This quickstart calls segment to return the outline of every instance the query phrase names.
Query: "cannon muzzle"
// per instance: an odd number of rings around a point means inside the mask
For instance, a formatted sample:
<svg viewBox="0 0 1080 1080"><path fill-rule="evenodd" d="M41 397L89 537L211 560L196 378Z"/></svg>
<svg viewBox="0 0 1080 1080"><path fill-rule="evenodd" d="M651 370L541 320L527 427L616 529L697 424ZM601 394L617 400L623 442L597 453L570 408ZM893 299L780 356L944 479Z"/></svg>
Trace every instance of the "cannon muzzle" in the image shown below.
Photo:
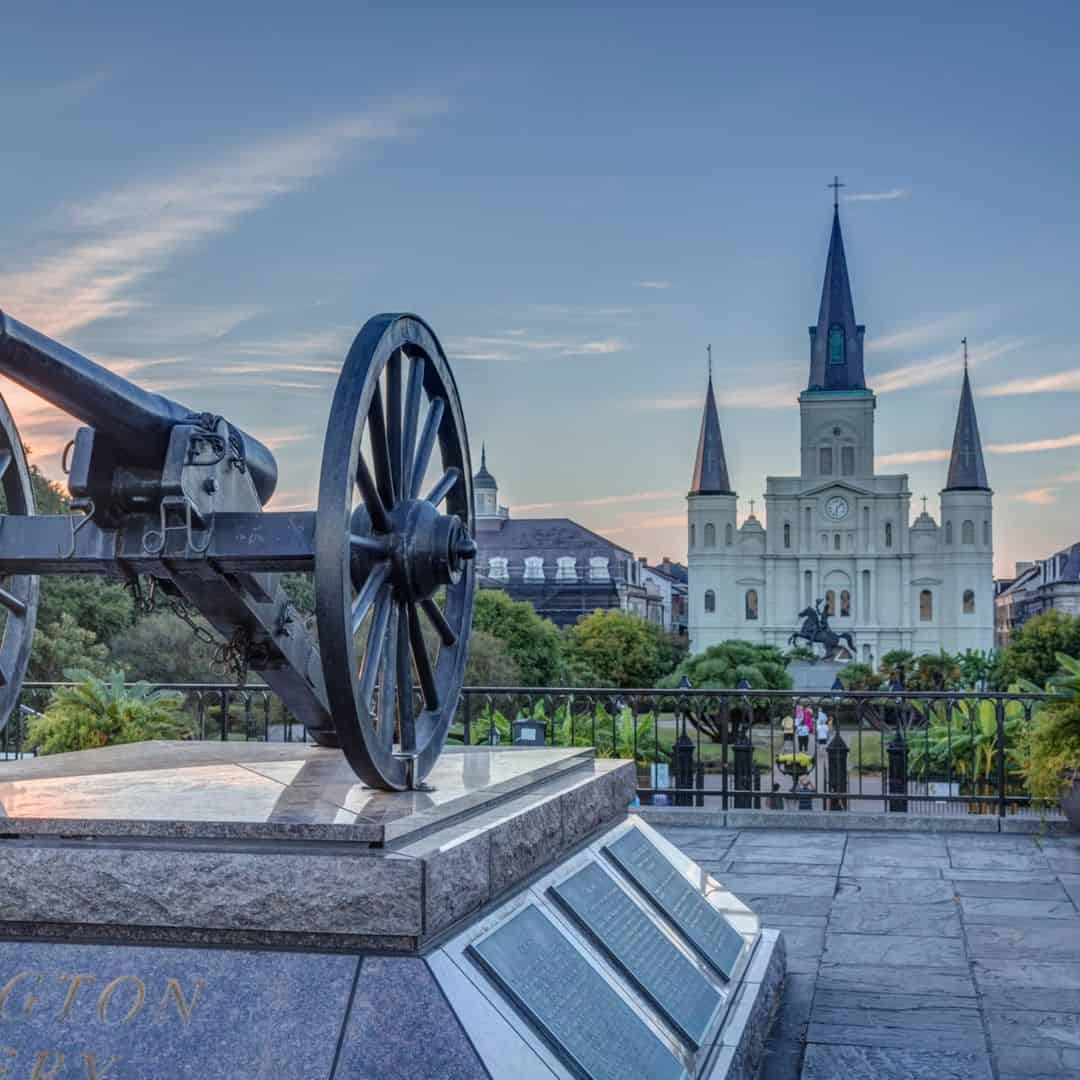
<svg viewBox="0 0 1080 1080"><path fill-rule="evenodd" d="M163 465L172 429L198 415L195 411L159 394L146 391L63 345L0 312L0 372L94 429L123 452L129 465L156 468ZM261 502L265 504L273 494L277 481L277 464L270 450L255 438L234 428L240 441L247 467Z"/></svg>

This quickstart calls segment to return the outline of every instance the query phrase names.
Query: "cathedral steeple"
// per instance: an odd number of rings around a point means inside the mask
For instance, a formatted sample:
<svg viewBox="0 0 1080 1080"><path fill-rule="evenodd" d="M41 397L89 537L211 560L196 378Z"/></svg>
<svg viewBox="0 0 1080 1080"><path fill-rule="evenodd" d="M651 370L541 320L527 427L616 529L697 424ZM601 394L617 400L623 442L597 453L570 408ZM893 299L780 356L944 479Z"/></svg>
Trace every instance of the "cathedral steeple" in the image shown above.
<svg viewBox="0 0 1080 1080"><path fill-rule="evenodd" d="M704 409L690 495L733 495L729 479L713 387L711 369L711 345L709 351L709 372Z"/></svg>
<svg viewBox="0 0 1080 1080"><path fill-rule="evenodd" d="M834 213L817 326L809 327L811 346L811 360L808 390L866 390L863 367L863 339L865 327L856 323L838 210L838 199L834 197ZM832 186L837 194L841 185L837 179Z"/></svg>
<svg viewBox="0 0 1080 1080"><path fill-rule="evenodd" d="M969 375L967 357L967 338L962 341L964 353L964 372L947 482L946 490L989 490Z"/></svg>

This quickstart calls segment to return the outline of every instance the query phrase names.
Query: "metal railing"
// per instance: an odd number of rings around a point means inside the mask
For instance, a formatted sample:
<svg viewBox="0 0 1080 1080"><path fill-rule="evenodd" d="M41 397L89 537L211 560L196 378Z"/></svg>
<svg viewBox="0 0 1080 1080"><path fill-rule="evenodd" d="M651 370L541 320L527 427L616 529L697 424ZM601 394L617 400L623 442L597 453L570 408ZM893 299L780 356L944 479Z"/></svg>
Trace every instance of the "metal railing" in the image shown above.
<svg viewBox="0 0 1080 1080"><path fill-rule="evenodd" d="M834 692L468 687L462 691L450 742L595 747L598 755L635 759L638 771L638 795L643 803L738 809L788 809L898 813L1026 815L1056 814L1057 808L1036 803L1025 788L1020 766L1024 739L1036 707L1046 695L990 692ZM157 684L152 690L182 694L195 739L302 741L307 735L268 688L257 684ZM45 707L56 683L26 683L19 710L0 736L0 759L32 753L25 740L28 716ZM805 736L796 729L796 708L808 709L812 719Z"/></svg>

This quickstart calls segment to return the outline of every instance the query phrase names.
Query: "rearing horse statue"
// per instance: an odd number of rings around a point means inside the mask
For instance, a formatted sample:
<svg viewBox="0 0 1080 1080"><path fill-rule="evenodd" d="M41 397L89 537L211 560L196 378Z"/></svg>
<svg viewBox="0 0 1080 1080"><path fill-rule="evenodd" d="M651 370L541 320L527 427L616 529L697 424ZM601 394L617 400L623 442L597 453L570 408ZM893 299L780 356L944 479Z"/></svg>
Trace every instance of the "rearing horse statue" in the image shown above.
<svg viewBox="0 0 1080 1080"><path fill-rule="evenodd" d="M824 659L831 660L836 658L840 646L843 641L852 656L856 655L855 643L852 634L848 632L836 633L828 626L828 613L822 608L823 600L818 598L814 607L805 607L798 615L804 620L800 629L789 637L789 647L801 639L811 646L819 642L825 649Z"/></svg>

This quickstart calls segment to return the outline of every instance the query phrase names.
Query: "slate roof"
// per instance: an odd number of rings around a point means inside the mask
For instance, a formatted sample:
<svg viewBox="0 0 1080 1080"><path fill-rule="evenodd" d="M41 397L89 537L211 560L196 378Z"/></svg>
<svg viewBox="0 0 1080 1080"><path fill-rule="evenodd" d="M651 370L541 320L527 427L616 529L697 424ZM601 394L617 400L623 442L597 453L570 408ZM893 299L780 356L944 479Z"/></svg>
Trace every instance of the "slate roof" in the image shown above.
<svg viewBox="0 0 1080 1080"><path fill-rule="evenodd" d="M568 518L518 518L505 521L499 529L480 533L476 537L483 558L541 556L546 564L553 564L559 556L575 555L579 557L603 556L633 559L633 553Z"/></svg>
<svg viewBox="0 0 1080 1080"><path fill-rule="evenodd" d="M706 396L690 494L695 495L720 494L730 495L734 493L731 488L720 428L711 374L707 386Z"/></svg>
<svg viewBox="0 0 1080 1080"><path fill-rule="evenodd" d="M965 363L964 374L948 474L946 490L989 490L968 370Z"/></svg>
<svg viewBox="0 0 1080 1080"><path fill-rule="evenodd" d="M841 390L866 389L863 365L863 336L865 328L856 322L838 210L835 207L817 326L809 328L811 343L811 360L808 390ZM837 325L843 327L845 343L844 363L830 363L828 355L830 328Z"/></svg>

